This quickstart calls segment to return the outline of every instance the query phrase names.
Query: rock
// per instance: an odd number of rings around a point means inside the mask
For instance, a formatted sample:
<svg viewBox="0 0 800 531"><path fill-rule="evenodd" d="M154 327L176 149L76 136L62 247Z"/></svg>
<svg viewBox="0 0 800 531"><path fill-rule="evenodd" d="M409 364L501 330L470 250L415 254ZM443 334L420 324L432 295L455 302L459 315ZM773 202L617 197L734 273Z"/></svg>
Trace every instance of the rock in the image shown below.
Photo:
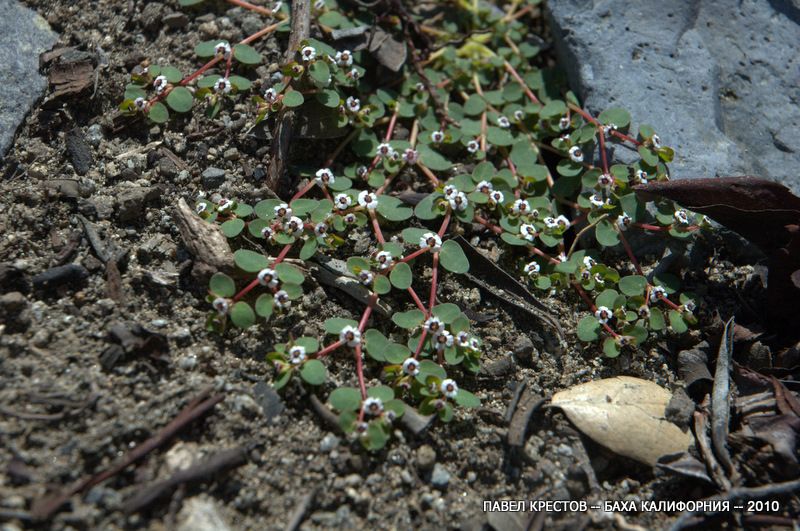
<svg viewBox="0 0 800 531"><path fill-rule="evenodd" d="M24 273L20 268L13 264L5 262L7 263L0 263L0 287L4 291L11 291L12 289L16 291L27 292L29 289L29 285Z"/></svg>
<svg viewBox="0 0 800 531"><path fill-rule="evenodd" d="M162 157L158 162L158 170L161 175L167 177L175 177L179 171L177 166L173 160L168 157Z"/></svg>
<svg viewBox="0 0 800 531"><path fill-rule="evenodd" d="M141 13L140 20L142 27L147 31L154 32L159 30L163 22L164 4L157 2L153 2L151 3L147 3Z"/></svg>
<svg viewBox="0 0 800 531"><path fill-rule="evenodd" d="M432 486L441 490L446 489L449 484L450 478L450 474L444 466L439 463L436 463L433 469L431 476L431 482Z"/></svg>
<svg viewBox="0 0 800 531"><path fill-rule="evenodd" d="M253 389L253 393L255 400L261 407L266 421L270 421L282 413L284 409L284 405L280 396L271 385L269 385L264 382L258 382Z"/></svg>
<svg viewBox="0 0 800 531"><path fill-rule="evenodd" d="M436 452L431 446L426 444L419 448L416 453L416 463L418 470L423 472L426 471L431 470L436 462Z"/></svg>
<svg viewBox="0 0 800 531"><path fill-rule="evenodd" d="M320 450L324 453L329 453L340 444L340 439L332 433L328 433L322 440L320 444Z"/></svg>
<svg viewBox="0 0 800 531"><path fill-rule="evenodd" d="M88 277L89 273L86 268L78 264L66 264L66 265L54 267L34 276L32 280L34 288L40 289L56 287L65 284L69 284L77 288Z"/></svg>
<svg viewBox="0 0 800 531"><path fill-rule="evenodd" d="M690 427L695 409L695 404L683 388L677 388L673 394L665 410L665 417L668 421L672 422L682 428L686 428Z"/></svg>
<svg viewBox="0 0 800 531"><path fill-rule="evenodd" d="M79 128L75 128L66 134L65 144L68 155L75 171L79 175L85 175L91 168L94 162L90 146Z"/></svg>
<svg viewBox="0 0 800 531"><path fill-rule="evenodd" d="M17 291L0 295L0 323L5 323L10 331L14 332L27 330L31 319L28 309L29 303L23 294Z"/></svg>
<svg viewBox="0 0 800 531"><path fill-rule="evenodd" d="M179 13L171 13L163 17L163 22L171 29L179 29L184 27L188 24L189 20L187 16L183 13L177 12Z"/></svg>
<svg viewBox="0 0 800 531"><path fill-rule="evenodd" d="M217 188L223 184L225 180L225 171L219 168L213 167L208 167L202 174L202 183L204 188L208 189L213 188Z"/></svg>
<svg viewBox="0 0 800 531"><path fill-rule="evenodd" d="M197 496L185 500L181 509L178 515L178 520L176 528L179 531L228 531L230 528L220 513L214 501Z"/></svg>
<svg viewBox="0 0 800 531"><path fill-rule="evenodd" d="M131 221L143 217L145 205L159 197L160 193L157 187L132 187L124 188L119 194L118 199L119 205L118 216L121 221Z"/></svg>
<svg viewBox="0 0 800 531"><path fill-rule="evenodd" d="M590 3L583 0L564 0L547 4L558 53L574 91L592 114L613 106L623 106L634 118L633 133L641 122L654 126L664 144L676 149L676 160L669 166L674 177L683 178L751 174L779 180L797 193L800 189L800 176L796 171L800 158L800 123L798 57L790 43L800 41L800 17L796 2L713 0L702 2L642 2L634 4L620 0ZM625 163L636 155L625 149L617 149L616 156Z"/></svg>
<svg viewBox="0 0 800 531"><path fill-rule="evenodd" d="M102 141L104 137L102 126L99 124L92 124L87 130L86 136L86 140L91 146L95 147L99 146Z"/></svg>
<svg viewBox="0 0 800 531"><path fill-rule="evenodd" d="M532 355L534 350L534 345L531 339L525 335L521 335L514 344L513 348L513 352L519 361L530 361Z"/></svg>
<svg viewBox="0 0 800 531"><path fill-rule="evenodd" d="M22 122L32 106L44 93L47 81L39 74L39 55L52 47L58 37L50 28L46 21L34 11L23 6L15 0L0 0L0 31L5 43L0 52L0 64L3 64L3 83L0 83L0 100L4 108L0 114L0 161L5 155L13 141L17 128Z"/></svg>

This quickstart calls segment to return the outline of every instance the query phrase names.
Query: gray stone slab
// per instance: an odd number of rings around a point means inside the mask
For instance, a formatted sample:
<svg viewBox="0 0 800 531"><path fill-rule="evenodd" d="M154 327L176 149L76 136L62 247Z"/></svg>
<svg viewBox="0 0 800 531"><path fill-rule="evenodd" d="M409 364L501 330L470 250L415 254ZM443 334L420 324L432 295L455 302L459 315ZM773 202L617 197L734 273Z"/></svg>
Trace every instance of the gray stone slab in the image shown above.
<svg viewBox="0 0 800 531"><path fill-rule="evenodd" d="M589 110L595 114L610 106L622 106L630 111L636 128L640 122L653 125L664 143L676 149L676 159L670 166L673 177L684 178L750 174L779 180L800 194L800 23L800 0L694 0L667 2L660 0L553 0L548 3L557 49L573 89ZM625 163L633 158L633 154L617 148L617 157Z"/></svg>
<svg viewBox="0 0 800 531"><path fill-rule="evenodd" d="M51 48L58 37L50 28L47 22L34 11L23 6L15 0L0 0L0 33L4 42L0 49L0 114L0 162L11 146L17 129L36 101L43 95L46 88L46 79L39 74L39 55Z"/></svg>

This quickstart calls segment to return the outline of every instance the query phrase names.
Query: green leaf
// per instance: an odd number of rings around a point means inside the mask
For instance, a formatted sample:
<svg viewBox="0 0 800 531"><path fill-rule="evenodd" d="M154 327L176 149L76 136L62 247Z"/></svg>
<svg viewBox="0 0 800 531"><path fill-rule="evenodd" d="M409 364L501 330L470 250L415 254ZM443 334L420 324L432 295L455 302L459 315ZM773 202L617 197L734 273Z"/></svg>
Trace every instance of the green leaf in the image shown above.
<svg viewBox="0 0 800 531"><path fill-rule="evenodd" d="M178 83L182 80L183 76L181 72L177 68L170 66L164 66L156 65L150 68L151 74L155 76L162 75L166 77L168 82L172 84Z"/></svg>
<svg viewBox="0 0 800 531"><path fill-rule="evenodd" d="M615 309L615 304L619 296L618 292L612 289L606 289L596 297L596 306L604 306L610 309Z"/></svg>
<svg viewBox="0 0 800 531"><path fill-rule="evenodd" d="M619 243L619 235L614 225L606 219L602 219L595 227L595 235L599 244L605 247L613 247Z"/></svg>
<svg viewBox="0 0 800 531"><path fill-rule="evenodd" d="M450 303L445 303L434 306L433 309L432 314L440 319L446 324L452 323L461 314L461 310L457 305Z"/></svg>
<svg viewBox="0 0 800 531"><path fill-rule="evenodd" d="M370 271L370 262L362 257L352 256L347 259L347 267L350 272L357 275L364 270Z"/></svg>
<svg viewBox="0 0 800 531"><path fill-rule="evenodd" d="M687 331L688 327L681 314L681 313L675 310L670 310L668 314L669 318L670 326L676 333L681 334Z"/></svg>
<svg viewBox="0 0 800 531"><path fill-rule="evenodd" d="M330 108L337 108L340 103L340 97L337 91L332 89L325 89L316 94L316 99L324 106ZM339 179L337 177L337 182Z"/></svg>
<svg viewBox="0 0 800 531"><path fill-rule="evenodd" d="M420 325L423 321L425 316L423 312L417 309L415 309L404 312L395 313L392 317L392 321L398 326L405 329L412 329Z"/></svg>
<svg viewBox="0 0 800 531"><path fill-rule="evenodd" d="M645 277L638 275L631 275L621 278L618 284L620 291L626 295L631 296L643 295L648 283Z"/></svg>
<svg viewBox="0 0 800 531"><path fill-rule="evenodd" d="M245 227L245 222L240 218L234 218L228 220L221 224L220 228L226 237L231 238L238 236L242 231Z"/></svg>
<svg viewBox="0 0 800 531"><path fill-rule="evenodd" d="M304 103L304 97L299 91L293 90L289 90L285 93L282 101L285 106L290 107L298 107Z"/></svg>
<svg viewBox="0 0 800 531"><path fill-rule="evenodd" d="M204 76L200 78L197 84L198 88L209 88L213 87L218 80L221 79L221 75L211 74L213 75Z"/></svg>
<svg viewBox="0 0 800 531"><path fill-rule="evenodd" d="M217 40L211 40L207 41L204 41L197 44L194 51L196 55L202 58L213 57L215 54L215 48L217 44L225 41Z"/></svg>
<svg viewBox="0 0 800 531"><path fill-rule="evenodd" d="M373 288L375 292L381 295L385 294L390 292L392 285L390 281L386 276L382 275L375 275L373 282Z"/></svg>
<svg viewBox="0 0 800 531"><path fill-rule="evenodd" d="M209 288L212 293L220 297L232 297L236 292L235 281L230 277L223 273L216 273L210 278Z"/></svg>
<svg viewBox="0 0 800 531"><path fill-rule="evenodd" d="M399 199L395 197L383 194L378 197L378 204L377 211L381 216L390 221L403 221L409 219L413 214L413 210Z"/></svg>
<svg viewBox="0 0 800 531"><path fill-rule="evenodd" d="M234 263L241 269L248 272L258 272L264 268L268 267L269 263L266 257L260 253L244 249L239 249L234 254Z"/></svg>
<svg viewBox="0 0 800 531"><path fill-rule="evenodd" d="M275 270L281 282L300 285L304 283L304 277L302 272L295 266L282 262L275 267Z"/></svg>
<svg viewBox="0 0 800 531"><path fill-rule="evenodd" d="M600 122L606 125L615 124L618 128L623 129L629 125L631 120L631 116L627 110L620 108L609 108L601 113L598 118Z"/></svg>
<svg viewBox="0 0 800 531"><path fill-rule="evenodd" d="M599 337L600 323L594 315L587 315L580 320L577 327L577 333L578 337L581 341L590 342L597 340Z"/></svg>
<svg viewBox="0 0 800 531"><path fill-rule="evenodd" d="M168 121L169 117L169 113L166 106L162 102L157 102L150 106L148 113L148 118L152 121L156 123L164 123Z"/></svg>
<svg viewBox="0 0 800 531"><path fill-rule="evenodd" d="M361 399L361 395L359 390L351 387L340 387L331 392L328 400L333 408L340 412L351 411L356 411L360 409L362 400Z"/></svg>
<svg viewBox="0 0 800 531"><path fill-rule="evenodd" d="M666 322L662 311L658 308L650 308L650 317L649 321L651 330L663 330L666 326Z"/></svg>
<svg viewBox="0 0 800 531"><path fill-rule="evenodd" d="M324 364L319 359L311 359L302 364L300 371L301 378L311 385L320 385L325 382L327 375L327 370Z"/></svg>
<svg viewBox="0 0 800 531"><path fill-rule="evenodd" d="M330 80L330 69L328 65L325 61L315 61L309 68L309 75L317 86L324 87L328 85Z"/></svg>
<svg viewBox="0 0 800 531"><path fill-rule="evenodd" d="M467 100L464 104L464 111L467 115L474 116L481 114L486 108L486 102L483 97L477 94L471 94Z"/></svg>
<svg viewBox="0 0 800 531"><path fill-rule="evenodd" d="M251 306L247 303L243 301L236 302L230 310L230 318L234 325L241 328L246 328L255 324L256 316Z"/></svg>
<svg viewBox="0 0 800 531"><path fill-rule="evenodd" d="M429 376L434 376L440 379L446 378L446 371L439 365L431 360L424 359L420 362L419 373L416 378L421 382L425 382L425 379Z"/></svg>
<svg viewBox="0 0 800 531"><path fill-rule="evenodd" d="M661 273L654 276L654 283L664 288L667 294L671 294L676 292L680 287L680 279L676 275L668 273Z"/></svg>
<svg viewBox="0 0 800 531"><path fill-rule="evenodd" d="M244 91L250 89L252 85L251 81L241 76L233 75L229 76L229 80L232 85L239 91Z"/></svg>
<svg viewBox="0 0 800 531"><path fill-rule="evenodd" d="M480 406L480 401L477 396L476 396L470 392L463 389L459 389L454 397L454 401L460 406L466 408L475 408Z"/></svg>
<svg viewBox="0 0 800 531"><path fill-rule="evenodd" d="M425 144L419 144L417 148L420 158L421 163L430 169L436 171L447 171L454 165L442 155Z"/></svg>
<svg viewBox="0 0 800 531"><path fill-rule="evenodd" d="M515 140L511 132L506 129L493 126L489 126L487 129L487 140L490 144L498 146L509 146L513 144Z"/></svg>
<svg viewBox="0 0 800 531"><path fill-rule="evenodd" d="M385 351L389 344L389 340L379 331L375 329L368 329L364 335L365 349L370 356L377 361L385 361Z"/></svg>
<svg viewBox="0 0 800 531"><path fill-rule="evenodd" d="M318 242L316 237L312 237L306 240L301 249L298 257L302 260L307 260L312 257L315 253L318 246Z"/></svg>
<svg viewBox="0 0 800 531"><path fill-rule="evenodd" d="M399 289L406 290L411 286L413 278L412 272L410 266L404 262L400 262L395 265L390 274L390 280L392 284Z"/></svg>
<svg viewBox="0 0 800 531"><path fill-rule="evenodd" d="M547 103L540 109L539 114L543 119L547 119L556 117L564 115L567 111L567 106L563 101L559 100L554 100Z"/></svg>
<svg viewBox="0 0 800 531"><path fill-rule="evenodd" d="M180 113L188 112L191 108L193 103L193 94L185 87L176 87L171 90L166 99L166 101L170 108Z"/></svg>
<svg viewBox="0 0 800 531"><path fill-rule="evenodd" d="M383 385L372 387L367 390L367 396L380 399L384 403L394 399L394 392L391 387Z"/></svg>
<svg viewBox="0 0 800 531"><path fill-rule="evenodd" d="M652 166L657 166L659 159L658 155L646 146L638 146L638 152L642 159L647 165Z"/></svg>
<svg viewBox="0 0 800 531"><path fill-rule="evenodd" d="M620 353L620 348L616 341L613 337L607 337L603 344L603 351L606 356L610 358L616 358Z"/></svg>
<svg viewBox="0 0 800 531"><path fill-rule="evenodd" d="M266 294L266 293L259 296L255 303L255 311L258 316L263 317L267 319L272 315L274 308L274 298L272 294Z"/></svg>
<svg viewBox="0 0 800 531"><path fill-rule="evenodd" d="M199 4L205 1L206 0L179 0L179 5L183 7L187 7Z"/></svg>
<svg viewBox="0 0 800 531"><path fill-rule="evenodd" d="M233 55L240 63L251 65L262 63L262 55L252 47L246 44L238 44L233 47Z"/></svg>
<svg viewBox="0 0 800 531"><path fill-rule="evenodd" d="M426 196L418 203L414 209L414 215L421 220L431 220L436 218L443 214L443 213L436 205L437 200L441 198L441 194L435 192ZM419 237L413 242L417 245L419 241ZM425 233L431 231L424 231L420 233L420 237Z"/></svg>
<svg viewBox="0 0 800 531"><path fill-rule="evenodd" d="M388 440L388 436L381 424L377 421L373 421L369 423L366 439L362 439L362 443L368 450L375 451L382 449Z"/></svg>
<svg viewBox="0 0 800 531"><path fill-rule="evenodd" d="M411 355L409 348L407 346L397 343L390 343L385 352L385 361L391 363L398 364L402 362Z"/></svg>
<svg viewBox="0 0 800 531"><path fill-rule="evenodd" d="M354 320L350 319L338 318L330 318L325 321L323 325L325 332L329 334L334 334L338 335L345 326L358 327L358 322Z"/></svg>
<svg viewBox="0 0 800 531"><path fill-rule="evenodd" d="M440 262L444 268L454 273L461 274L466 273L469 269L469 262L460 245L452 240L448 240L443 243L440 253Z"/></svg>

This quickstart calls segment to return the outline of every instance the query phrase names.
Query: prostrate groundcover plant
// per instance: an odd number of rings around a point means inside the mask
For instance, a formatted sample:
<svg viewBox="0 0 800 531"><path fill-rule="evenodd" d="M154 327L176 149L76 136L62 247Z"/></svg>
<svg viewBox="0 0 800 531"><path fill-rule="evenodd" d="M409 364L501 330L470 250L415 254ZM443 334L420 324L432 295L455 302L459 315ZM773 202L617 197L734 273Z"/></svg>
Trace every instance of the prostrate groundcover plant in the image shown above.
<svg viewBox="0 0 800 531"><path fill-rule="evenodd" d="M480 232L503 242L524 280L543 292L572 296L589 311L577 325L580 340L600 343L606 356L613 357L669 330L682 334L694 321L695 297L679 291L679 278L668 274L646 276L630 245L628 234L638 230L655 237L688 238L704 224L703 218L661 199L650 207L633 193L633 185L668 179L667 163L675 156L649 125L631 132L631 117L623 108L608 109L595 118L582 108L573 94L563 91L553 70L540 67L538 39L527 29L540 11L539 0L490 3L464 0L426 4L385 2L377 19L374 7L360 2L315 1L311 10L312 34L275 76L255 83L247 78L248 68L263 60L255 45L264 35L288 29L289 8L278 3L269 9L238 0L227 2L264 15L270 24L241 42L209 41L196 46L196 55L210 60L189 76L170 66L151 66L134 74L121 108L161 123L170 119L167 107L180 114L202 106L210 117L260 84L261 90L250 99L256 121L271 120L286 106L322 120L332 120L344 131L342 143L310 173L291 168L309 181L288 200L268 199L251 206L229 198L215 204L202 198L197 204L198 215L219 226L234 245L238 275L215 274L209 284L209 328L219 332L266 323L274 313L289 312L302 293L305 273L285 260L290 256L305 260L346 247L344 234L367 226L376 240L370 255L348 257L347 268L371 293L359 321L337 318L325 321L326 338L289 338L266 357L276 368L275 387L283 387L295 376L314 386L326 381L325 359L332 355L352 356L358 388L338 387L328 396L345 432L356 434L367 449L384 447L394 421L410 403L446 422L453 418L453 408L479 406L478 398L458 385L462 371L478 372L482 346L458 305L436 301L441 275L467 273L470 262L450 234ZM351 51L338 46L333 33L377 25L407 47L408 57L397 75L374 75L380 66L367 50ZM409 309L392 315L389 337L369 325L378 300L391 292L406 292ZM630 145L640 156L634 164L611 164L608 145ZM366 361L383 364L383 385L367 388L363 368ZM620 246L630 263L614 269L619 254L603 251ZM417 202L395 192L412 189L425 195ZM180 0L184 7L202 0ZM253 238L262 246L255 252Z"/></svg>

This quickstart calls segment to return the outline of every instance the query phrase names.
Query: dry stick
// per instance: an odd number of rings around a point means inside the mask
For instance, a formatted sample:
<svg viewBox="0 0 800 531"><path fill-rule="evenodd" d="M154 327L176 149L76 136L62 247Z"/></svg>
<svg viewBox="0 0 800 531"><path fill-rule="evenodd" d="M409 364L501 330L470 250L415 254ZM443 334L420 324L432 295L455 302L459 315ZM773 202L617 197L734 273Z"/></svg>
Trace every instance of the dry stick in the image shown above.
<svg viewBox="0 0 800 531"><path fill-rule="evenodd" d="M44 520L49 518L65 503L74 495L100 483L120 472L152 451L166 443L180 431L194 421L209 412L213 407L224 399L224 395L220 394L206 399L213 389L209 387L204 390L187 405L171 422L152 437L134 448L119 462L108 469L96 475L83 478L67 490L38 500L34 503L31 513L32 517L37 520Z"/></svg>
<svg viewBox="0 0 800 531"><path fill-rule="evenodd" d="M223 471L240 466L247 461L247 454L244 447L219 451L201 462L193 464L188 468L177 471L169 479L150 485L146 485L124 503L123 511L130 514L140 511L161 497L166 495L182 484L196 482L214 478Z"/></svg>
<svg viewBox="0 0 800 531"><path fill-rule="evenodd" d="M710 475L720 489L726 491L730 490L731 485L728 479L725 475L711 448L711 442L707 432L708 420L708 413L701 411L694 412L695 430L695 434L699 449Z"/></svg>
<svg viewBox="0 0 800 531"><path fill-rule="evenodd" d="M713 445L716 455L734 484L738 483L739 478L730 456L727 445L730 410L730 362L732 354L734 323L733 317L728 320L725 326L720 343L716 365L711 402L711 432Z"/></svg>
<svg viewBox="0 0 800 531"><path fill-rule="evenodd" d="M273 141L270 152L271 158L267 178L267 186L277 192L279 183L284 173L285 165L289 150L295 118L295 111L284 106L279 113L273 132ZM292 0L291 29L289 41L285 57L285 62L290 62L299 48L301 42L309 36L310 30L310 0Z"/></svg>

